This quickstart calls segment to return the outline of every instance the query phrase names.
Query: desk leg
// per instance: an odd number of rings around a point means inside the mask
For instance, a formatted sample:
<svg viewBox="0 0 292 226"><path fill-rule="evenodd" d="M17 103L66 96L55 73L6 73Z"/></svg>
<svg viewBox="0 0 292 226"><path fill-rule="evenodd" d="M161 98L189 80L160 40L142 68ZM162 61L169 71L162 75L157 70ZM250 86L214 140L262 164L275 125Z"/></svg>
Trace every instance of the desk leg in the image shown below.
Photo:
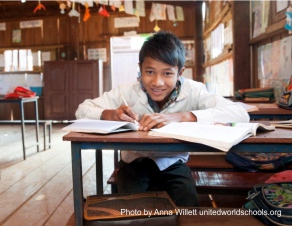
<svg viewBox="0 0 292 226"><path fill-rule="evenodd" d="M43 134L44 140L44 150L46 150L46 138L47 130L46 126L47 128L46 122L43 127L43 132L44 136Z"/></svg>
<svg viewBox="0 0 292 226"><path fill-rule="evenodd" d="M36 139L37 145L36 143L37 147L37 152L39 152L39 123L38 108L38 100L36 100L35 103L35 120L36 124L35 122L36 130Z"/></svg>
<svg viewBox="0 0 292 226"><path fill-rule="evenodd" d="M82 226L83 224L83 192L82 171L82 164L81 153L81 149L78 143L72 142L71 143L71 148L72 168L73 186L74 206L75 226Z"/></svg>
<svg viewBox="0 0 292 226"><path fill-rule="evenodd" d="M25 143L25 139L24 135L25 131L24 116L23 103L24 102L20 101L20 105L21 121L21 126L22 138L23 154L23 158L25 161L26 157Z"/></svg>
<svg viewBox="0 0 292 226"><path fill-rule="evenodd" d="M96 150L96 188L97 194L103 194L103 173L102 156L102 150Z"/></svg>
<svg viewBox="0 0 292 226"><path fill-rule="evenodd" d="M52 124L53 123L49 124L49 148L51 148L51 143L52 145L51 141L52 129Z"/></svg>

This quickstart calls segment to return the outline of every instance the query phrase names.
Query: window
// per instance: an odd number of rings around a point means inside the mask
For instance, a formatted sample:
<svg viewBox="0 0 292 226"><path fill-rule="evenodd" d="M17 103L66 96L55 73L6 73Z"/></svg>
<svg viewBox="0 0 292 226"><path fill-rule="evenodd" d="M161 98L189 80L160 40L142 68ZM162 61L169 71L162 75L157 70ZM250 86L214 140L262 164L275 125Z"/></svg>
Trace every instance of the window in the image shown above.
<svg viewBox="0 0 292 226"><path fill-rule="evenodd" d="M33 52L29 49L22 49L18 50L8 50L4 51L4 72L21 71L33 71L33 66L41 66L41 51Z"/></svg>

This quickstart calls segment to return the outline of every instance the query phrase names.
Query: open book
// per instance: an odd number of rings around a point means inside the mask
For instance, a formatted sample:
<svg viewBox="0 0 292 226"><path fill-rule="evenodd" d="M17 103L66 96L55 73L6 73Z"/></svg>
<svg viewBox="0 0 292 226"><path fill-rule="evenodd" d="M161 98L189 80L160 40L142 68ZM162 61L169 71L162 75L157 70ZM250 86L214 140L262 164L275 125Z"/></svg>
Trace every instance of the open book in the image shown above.
<svg viewBox="0 0 292 226"><path fill-rule="evenodd" d="M96 133L105 134L118 132L129 131L133 130L134 131L138 130L138 126L133 123L129 122L121 121L98 120L88 119L77 119L79 120L74 120L73 123L63 128L62 130L70 132L79 132L92 133Z"/></svg>
<svg viewBox="0 0 292 226"><path fill-rule="evenodd" d="M268 126L261 123L208 123L186 122L173 122L161 128L157 129L152 129L148 135L152 136L156 136L173 138L182 140L192 142L198 143L213 147L220 150L227 152L231 147L237 144L248 137L256 135L256 130L261 130L268 131L275 130L275 126Z"/></svg>

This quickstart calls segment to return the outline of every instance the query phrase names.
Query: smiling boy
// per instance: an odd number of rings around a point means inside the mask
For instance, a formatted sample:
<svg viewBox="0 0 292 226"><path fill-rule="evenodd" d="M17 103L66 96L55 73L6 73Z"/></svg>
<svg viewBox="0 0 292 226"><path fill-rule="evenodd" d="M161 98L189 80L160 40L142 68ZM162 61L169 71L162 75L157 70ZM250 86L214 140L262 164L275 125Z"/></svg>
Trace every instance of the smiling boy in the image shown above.
<svg viewBox="0 0 292 226"><path fill-rule="evenodd" d="M141 75L136 83L120 85L109 92L105 92L102 96L92 100L85 100L78 108L76 112L76 118L85 118L107 120L126 121L133 122L137 119L140 123L139 130L144 131L148 131L153 128L159 128L171 122L249 122L249 117L246 111L240 106L215 94L208 93L204 84L188 79L182 78L185 60L185 50L183 45L179 39L174 35L168 32L161 31L148 38L143 45L139 54L139 64ZM193 179L189 168L186 164L189 156L187 152L145 152L127 151L125 150L121 152L121 157L117 179L118 192L123 193L137 193L149 190L166 190L177 206L198 206L198 197ZM126 99L128 106L124 105L121 95Z"/></svg>

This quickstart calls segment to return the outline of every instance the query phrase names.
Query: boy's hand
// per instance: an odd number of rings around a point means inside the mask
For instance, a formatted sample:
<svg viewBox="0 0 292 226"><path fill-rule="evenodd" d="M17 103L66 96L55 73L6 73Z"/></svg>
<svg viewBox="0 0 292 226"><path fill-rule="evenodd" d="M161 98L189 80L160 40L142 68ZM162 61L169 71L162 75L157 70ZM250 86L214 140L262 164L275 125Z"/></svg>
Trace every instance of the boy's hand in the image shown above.
<svg viewBox="0 0 292 226"><path fill-rule="evenodd" d="M101 119L104 120L121 121L135 122L134 121L134 120L138 120L138 115L133 112L131 108L125 105L121 105L118 109L114 110L105 110L102 112L102 116Z"/></svg>
<svg viewBox="0 0 292 226"><path fill-rule="evenodd" d="M182 113L162 114L158 113L150 114L144 114L140 120L139 122L140 124L139 130L146 131L148 131L153 128L160 128L172 122L188 122L186 121L192 122L196 122L197 120L196 116L190 112L180 112Z"/></svg>

